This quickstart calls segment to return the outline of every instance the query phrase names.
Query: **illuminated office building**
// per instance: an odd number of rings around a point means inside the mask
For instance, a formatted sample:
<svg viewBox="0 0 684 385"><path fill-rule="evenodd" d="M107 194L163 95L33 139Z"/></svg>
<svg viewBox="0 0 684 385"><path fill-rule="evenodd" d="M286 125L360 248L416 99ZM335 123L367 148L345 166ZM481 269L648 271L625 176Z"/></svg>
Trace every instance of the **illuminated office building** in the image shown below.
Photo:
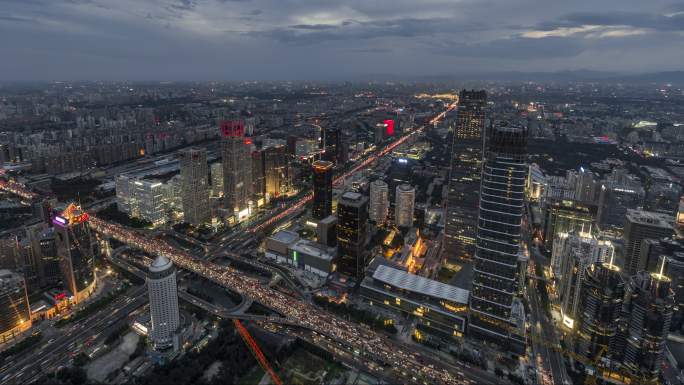
<svg viewBox="0 0 684 385"><path fill-rule="evenodd" d="M276 198L287 194L289 190L290 186L288 162L289 157L285 145L277 145L264 148L264 170L265 190L267 195L271 198Z"/></svg>
<svg viewBox="0 0 684 385"><path fill-rule="evenodd" d="M571 233L558 237L564 241L561 248L554 256L556 260L552 259L552 267L557 286L557 290L560 300L560 309L564 325L570 329L574 328L580 306L581 296L581 287L588 267L596 263L608 262L612 260L614 252L614 247L610 241L600 240L588 233ZM554 262L559 266L553 266Z"/></svg>
<svg viewBox="0 0 684 385"><path fill-rule="evenodd" d="M486 102L486 91L470 91L464 90L460 92L451 153L451 160L446 211L445 236L445 248L447 259L452 260L459 258L471 259L475 252L482 157Z"/></svg>
<svg viewBox="0 0 684 385"><path fill-rule="evenodd" d="M517 298L524 273L526 257L521 250L521 231L524 209L524 192L528 169L527 160L527 128L501 123L489 127L486 140L487 145L483 163L476 252L474 262L474 271L470 301L470 310L469 333L476 338L488 340L501 345L514 353L521 354L525 351L524 324L524 311L521 315L521 301Z"/></svg>
<svg viewBox="0 0 684 385"><path fill-rule="evenodd" d="M0 269L0 344L4 343L16 337L31 327L31 315L25 281L21 274L5 269Z"/></svg>
<svg viewBox="0 0 684 385"><path fill-rule="evenodd" d="M72 302L79 303L88 297L94 290L96 282L93 247L88 223L88 214L75 204L71 204L59 215L53 218L53 222L56 238L57 249L65 288L70 291L73 297Z"/></svg>

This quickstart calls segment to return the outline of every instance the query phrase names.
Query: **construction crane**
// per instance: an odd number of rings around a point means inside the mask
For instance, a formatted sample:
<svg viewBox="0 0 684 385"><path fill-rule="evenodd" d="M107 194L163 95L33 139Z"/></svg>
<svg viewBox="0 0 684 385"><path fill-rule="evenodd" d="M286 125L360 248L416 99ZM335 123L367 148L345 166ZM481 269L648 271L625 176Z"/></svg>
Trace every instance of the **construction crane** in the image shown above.
<svg viewBox="0 0 684 385"><path fill-rule="evenodd" d="M255 341L247 330L238 319L233 319L233 322L241 337L245 343L264 371L268 373L274 385L283 385L281 380L272 368L261 350Z"/></svg>

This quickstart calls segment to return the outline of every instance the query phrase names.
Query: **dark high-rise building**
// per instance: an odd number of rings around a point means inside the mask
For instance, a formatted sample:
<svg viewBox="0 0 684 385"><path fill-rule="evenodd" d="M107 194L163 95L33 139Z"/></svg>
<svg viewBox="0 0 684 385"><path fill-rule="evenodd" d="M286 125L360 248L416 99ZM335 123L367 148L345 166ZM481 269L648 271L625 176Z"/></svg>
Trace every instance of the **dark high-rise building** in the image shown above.
<svg viewBox="0 0 684 385"><path fill-rule="evenodd" d="M594 359L604 348L614 344L617 331L618 322L620 318L625 290L625 283L617 266L609 263L597 263L587 267L581 285L580 305L577 316L578 325L577 352L590 359Z"/></svg>
<svg viewBox="0 0 684 385"><path fill-rule="evenodd" d="M71 292L75 303L80 302L89 296L94 289L96 280L94 266L94 253L88 223L88 215L78 206L71 204L59 215L53 219L56 237L56 244L65 288Z"/></svg>
<svg viewBox="0 0 684 385"><path fill-rule="evenodd" d="M664 257L665 261L663 274L672 280L671 288L674 292L675 306L671 328L672 331L680 331L684 329L684 239L678 238L676 239L668 238L658 240L646 239L642 245L642 254L646 253L649 264L648 271L657 271Z"/></svg>
<svg viewBox="0 0 684 385"><path fill-rule="evenodd" d="M332 190L333 168L333 163L328 161L315 161L312 166L313 174L313 198L312 217L319 220L327 217L332 214Z"/></svg>
<svg viewBox="0 0 684 385"><path fill-rule="evenodd" d="M524 274L525 263L521 248L521 228L524 209L524 192L527 173L527 128L501 123L488 127L481 181L481 189L479 209L479 218L470 305L470 315L469 330L474 337L489 340L500 344L514 352L524 352L524 313L521 302L517 297Z"/></svg>
<svg viewBox="0 0 684 385"><path fill-rule="evenodd" d="M447 259L453 260L460 257L471 258L475 251L479 194L480 175L483 147L483 139L485 119L486 91L472 91L462 90L460 95L451 153L451 166L446 209L445 241Z"/></svg>
<svg viewBox="0 0 684 385"><path fill-rule="evenodd" d="M317 234L317 241L320 243L329 247L333 247L337 246L337 224L338 220L336 216L332 215L318 221L316 230Z"/></svg>
<svg viewBox="0 0 684 385"><path fill-rule="evenodd" d="M624 269L627 274L633 275L648 268L649 262L641 251L644 240L649 238L654 239L659 239L672 236L674 232L674 216L661 213L629 209L626 214L623 236L625 250L624 255Z"/></svg>
<svg viewBox="0 0 684 385"><path fill-rule="evenodd" d="M199 225L211 221L211 210L209 200L209 172L206 149L201 148L190 148L182 150L179 154L181 183L181 197L184 216L184 221L194 225Z"/></svg>
<svg viewBox="0 0 684 385"><path fill-rule="evenodd" d="M359 193L351 192L345 192L338 201L337 210L338 222L337 226L338 254L337 270L341 273L358 279L362 278L366 263L365 258L365 248L368 230L368 199Z"/></svg>
<svg viewBox="0 0 684 385"><path fill-rule="evenodd" d="M344 163L342 157L343 153L342 144L342 137L341 133L339 129L331 128L325 128L322 135L320 147L324 150L323 159L337 164Z"/></svg>
<svg viewBox="0 0 684 385"><path fill-rule="evenodd" d="M671 288L671 280L663 274L641 271L631 277L624 300L621 320L617 339L619 343L614 346L612 354L614 360L621 363L632 375L640 379L642 383L657 383L664 357L665 346L673 314L674 302L674 294Z"/></svg>

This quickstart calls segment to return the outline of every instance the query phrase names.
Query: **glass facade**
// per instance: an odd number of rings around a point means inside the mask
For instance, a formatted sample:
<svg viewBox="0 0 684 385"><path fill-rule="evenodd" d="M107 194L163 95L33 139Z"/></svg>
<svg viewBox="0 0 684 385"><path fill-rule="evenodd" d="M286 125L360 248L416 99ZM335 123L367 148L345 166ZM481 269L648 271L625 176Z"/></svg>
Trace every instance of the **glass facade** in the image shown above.
<svg viewBox="0 0 684 385"><path fill-rule="evenodd" d="M514 298L518 292L520 257L521 227L524 208L524 191L528 168L526 163L527 151L527 129L523 127L500 124L489 127L481 180L480 200L474 272L470 301L470 333L477 338L490 339L500 342L502 337L509 338L511 328L514 324L513 316Z"/></svg>
<svg viewBox="0 0 684 385"><path fill-rule="evenodd" d="M475 250L479 197L478 197L482 159L486 100L486 91L472 91L462 90L459 96L459 103L451 153L451 161L446 212L445 237L447 258L453 260L457 258L471 258Z"/></svg>
<svg viewBox="0 0 684 385"><path fill-rule="evenodd" d="M332 189L333 163L326 161L317 161L312 164L313 172L313 198L312 217L319 220L327 217L332 214Z"/></svg>

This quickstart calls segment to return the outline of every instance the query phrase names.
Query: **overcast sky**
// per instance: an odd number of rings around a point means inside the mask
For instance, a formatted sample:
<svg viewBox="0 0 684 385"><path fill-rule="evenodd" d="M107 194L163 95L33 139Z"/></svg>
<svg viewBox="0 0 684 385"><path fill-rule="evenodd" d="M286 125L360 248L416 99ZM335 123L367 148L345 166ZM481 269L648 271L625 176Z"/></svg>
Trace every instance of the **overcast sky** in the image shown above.
<svg viewBox="0 0 684 385"><path fill-rule="evenodd" d="M377 74L414 77L478 72L592 70L624 72L647 72L684 69L684 2L652 0L298 0L0 0L0 80L102 79L107 80L173 80L352 79Z"/></svg>

